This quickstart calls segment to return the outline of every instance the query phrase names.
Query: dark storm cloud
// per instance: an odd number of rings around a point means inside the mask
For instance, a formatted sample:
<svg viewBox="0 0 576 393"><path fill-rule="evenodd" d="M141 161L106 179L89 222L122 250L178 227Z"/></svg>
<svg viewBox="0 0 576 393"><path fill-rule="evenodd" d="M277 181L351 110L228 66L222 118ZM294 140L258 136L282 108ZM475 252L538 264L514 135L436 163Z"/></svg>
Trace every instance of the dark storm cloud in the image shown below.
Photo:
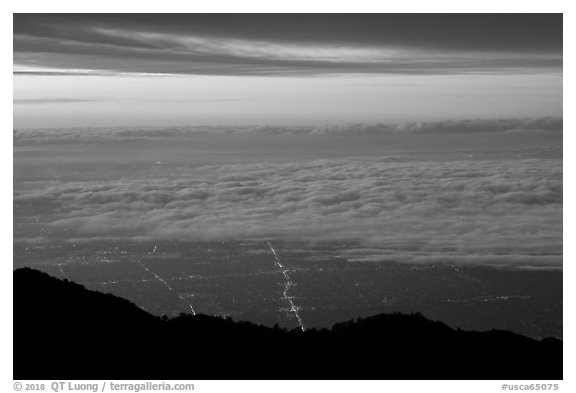
<svg viewBox="0 0 576 393"><path fill-rule="evenodd" d="M296 75L361 72L370 73L428 73L505 72L534 69L560 69L562 64L562 14L507 14L489 15L467 14L410 14L290 15L242 14L232 15L172 14L102 15L15 14L14 19L14 63L25 66L120 72L244 75Z"/></svg>

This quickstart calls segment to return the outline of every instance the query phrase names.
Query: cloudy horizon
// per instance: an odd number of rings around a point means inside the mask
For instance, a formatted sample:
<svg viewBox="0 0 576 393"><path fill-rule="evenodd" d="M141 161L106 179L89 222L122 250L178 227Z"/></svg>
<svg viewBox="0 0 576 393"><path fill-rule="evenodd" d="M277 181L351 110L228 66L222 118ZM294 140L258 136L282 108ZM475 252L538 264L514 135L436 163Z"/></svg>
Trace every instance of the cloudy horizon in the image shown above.
<svg viewBox="0 0 576 393"><path fill-rule="evenodd" d="M362 251L346 257L357 261L437 261L556 268L562 267L562 14L432 14L274 15L18 14L14 16L14 80L15 212L40 211L45 228L41 236L19 233L15 242L57 242L67 232L75 242L106 238L129 239L270 239L290 241L349 241Z"/></svg>
<svg viewBox="0 0 576 393"><path fill-rule="evenodd" d="M326 125L354 123L383 123L562 116L562 14L327 14L186 15L106 14L87 15L67 14L14 14L14 122L16 128L109 126L294 125Z"/></svg>

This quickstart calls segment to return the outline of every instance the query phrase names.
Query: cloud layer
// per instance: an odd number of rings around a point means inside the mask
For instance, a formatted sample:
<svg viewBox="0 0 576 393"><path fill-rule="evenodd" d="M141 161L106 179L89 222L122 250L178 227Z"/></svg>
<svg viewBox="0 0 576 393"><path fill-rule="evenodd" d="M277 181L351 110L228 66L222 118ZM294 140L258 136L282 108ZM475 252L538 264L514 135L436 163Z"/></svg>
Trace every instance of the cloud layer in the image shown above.
<svg viewBox="0 0 576 393"><path fill-rule="evenodd" d="M94 102L103 101L102 99L82 98L39 98L35 99L14 99L12 104L19 105L27 105L56 104L70 104L79 103Z"/></svg>
<svg viewBox="0 0 576 393"><path fill-rule="evenodd" d="M204 74L228 75L308 75L350 73L452 74L461 73L559 71L562 66L562 14L514 15L365 15L201 15L57 15L14 15L14 64L25 67L17 72L34 74L33 67L52 67L55 74L116 73ZM39 75L50 75L45 71L40 71Z"/></svg>
<svg viewBox="0 0 576 393"><path fill-rule="evenodd" d="M397 163L375 160L340 159L285 163L218 165L200 167L176 178L58 183L48 183L35 191L17 193L14 198L15 210L32 206L52 206L48 224L52 229L86 239L102 237L204 240L209 239L276 239L294 241L348 241L360 247L342 256L357 262L385 261L507 264L525 266L562 267L562 161L532 159L496 161L405 162Z"/></svg>
<svg viewBox="0 0 576 393"><path fill-rule="evenodd" d="M553 131L561 131L563 127L563 118L547 117L546 118L518 119L503 119L489 120L483 119L396 123L384 124L352 124L332 126L221 126L173 127L153 127L75 128L41 129L17 129L13 131L14 145L21 145L49 143L83 143L125 140L169 138L200 134L215 135L307 135L321 136L340 135L348 136L406 134L456 134L517 132L534 131L542 132Z"/></svg>

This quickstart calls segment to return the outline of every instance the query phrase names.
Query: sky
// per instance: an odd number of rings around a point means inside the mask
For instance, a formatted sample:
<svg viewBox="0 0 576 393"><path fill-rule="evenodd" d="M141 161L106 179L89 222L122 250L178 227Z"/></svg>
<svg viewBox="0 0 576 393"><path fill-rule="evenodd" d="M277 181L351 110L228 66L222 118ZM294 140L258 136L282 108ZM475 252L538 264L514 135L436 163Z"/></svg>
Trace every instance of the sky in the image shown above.
<svg viewBox="0 0 576 393"><path fill-rule="evenodd" d="M562 116L562 14L148 14L14 14L14 127L19 128L110 126L242 125L334 125L360 122L365 123Z"/></svg>

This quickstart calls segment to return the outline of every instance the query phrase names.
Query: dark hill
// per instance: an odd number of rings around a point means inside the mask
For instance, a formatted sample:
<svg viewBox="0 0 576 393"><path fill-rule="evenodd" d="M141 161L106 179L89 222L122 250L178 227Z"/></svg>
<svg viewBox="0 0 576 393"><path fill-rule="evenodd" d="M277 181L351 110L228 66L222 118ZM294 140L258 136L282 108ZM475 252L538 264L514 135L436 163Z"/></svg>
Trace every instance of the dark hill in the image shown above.
<svg viewBox="0 0 576 393"><path fill-rule="evenodd" d="M452 329L441 322L431 321L420 315L386 314L337 324L330 330L289 331L203 315L184 315L171 319L152 316L126 300L112 295L87 290L81 285L57 279L35 270L26 268L14 271L14 379L322 379L562 379L562 342L556 339L535 340L506 331L470 332Z"/></svg>

